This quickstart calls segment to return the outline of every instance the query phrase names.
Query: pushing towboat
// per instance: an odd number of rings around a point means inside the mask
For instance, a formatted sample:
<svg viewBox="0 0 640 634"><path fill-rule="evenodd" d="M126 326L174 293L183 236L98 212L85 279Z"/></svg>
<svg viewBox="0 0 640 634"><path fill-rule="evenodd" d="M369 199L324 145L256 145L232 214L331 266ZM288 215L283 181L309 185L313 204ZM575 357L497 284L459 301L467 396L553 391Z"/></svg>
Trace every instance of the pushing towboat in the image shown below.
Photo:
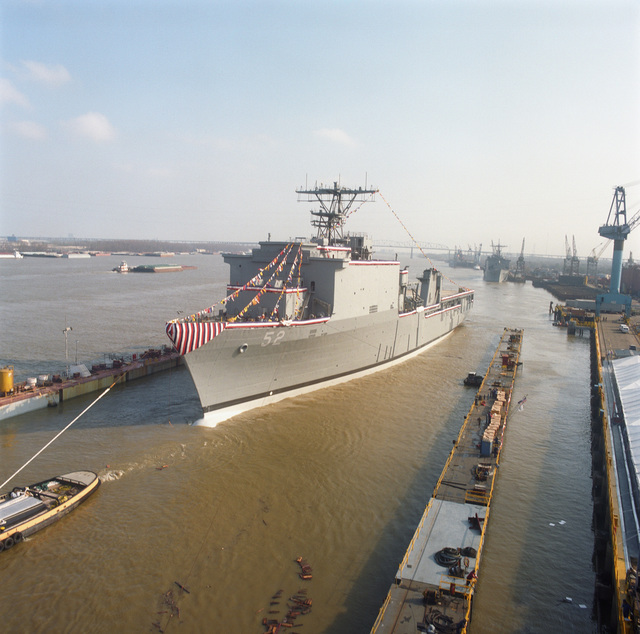
<svg viewBox="0 0 640 634"><path fill-rule="evenodd" d="M458 287L445 293L443 275L433 267L425 269L416 283L409 282L409 271L394 260L372 258L372 240L364 234L348 234L343 229L348 216L379 191L375 189L342 187L337 184L297 190L301 200L319 204L319 208L310 212L317 235L311 239L297 238L288 242L264 241L249 254L223 254L230 267L229 295L219 303L190 316L166 323L166 332L178 352L182 355L193 379L205 416L200 424L213 425L242 412L274 402L381 370L418 354L459 326L473 306L474 291Z"/></svg>
<svg viewBox="0 0 640 634"><path fill-rule="evenodd" d="M54 477L25 487L16 487L10 492L0 495L0 552L9 549L30 535L48 526L73 510L98 488L100 481L96 473L88 471L78 471Z"/></svg>

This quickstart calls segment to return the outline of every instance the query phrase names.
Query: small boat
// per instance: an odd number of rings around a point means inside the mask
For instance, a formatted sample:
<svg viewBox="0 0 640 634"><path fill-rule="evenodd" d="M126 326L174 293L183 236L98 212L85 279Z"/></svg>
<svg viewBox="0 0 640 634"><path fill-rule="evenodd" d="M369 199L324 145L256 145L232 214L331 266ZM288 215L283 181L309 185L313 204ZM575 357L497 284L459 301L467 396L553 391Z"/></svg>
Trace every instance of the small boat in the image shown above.
<svg viewBox="0 0 640 634"><path fill-rule="evenodd" d="M10 492L0 495L0 552L9 549L30 535L53 523L73 510L98 488L100 481L96 473L88 471L77 471L49 479L24 487L16 487Z"/></svg>
<svg viewBox="0 0 640 634"><path fill-rule="evenodd" d="M119 273L128 273L130 269L129 268L126 262L127 261L122 261L119 266L114 269L113 270Z"/></svg>
<svg viewBox="0 0 640 634"><path fill-rule="evenodd" d="M479 375L475 372L469 372L467 376L464 380L464 384L467 386L473 386L477 387L481 386L484 377L481 375Z"/></svg>

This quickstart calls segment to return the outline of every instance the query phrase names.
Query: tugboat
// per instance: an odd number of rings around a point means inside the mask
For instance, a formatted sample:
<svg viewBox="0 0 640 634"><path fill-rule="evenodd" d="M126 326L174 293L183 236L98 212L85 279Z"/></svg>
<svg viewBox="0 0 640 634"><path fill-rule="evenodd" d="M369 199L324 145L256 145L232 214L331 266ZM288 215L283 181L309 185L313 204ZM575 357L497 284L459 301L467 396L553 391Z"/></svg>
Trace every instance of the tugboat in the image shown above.
<svg viewBox="0 0 640 634"><path fill-rule="evenodd" d="M122 261L119 266L113 269L115 271L119 273L128 273L130 270L126 262L127 261Z"/></svg>
<svg viewBox="0 0 640 634"><path fill-rule="evenodd" d="M484 377L480 375L475 372L469 372L467 376L464 380L464 385L467 386L479 387L482 384Z"/></svg>
<svg viewBox="0 0 640 634"><path fill-rule="evenodd" d="M16 487L10 492L0 495L0 552L8 550L30 535L53 523L73 510L98 488L101 482L95 473L88 471L80 471L58 476L24 487Z"/></svg>

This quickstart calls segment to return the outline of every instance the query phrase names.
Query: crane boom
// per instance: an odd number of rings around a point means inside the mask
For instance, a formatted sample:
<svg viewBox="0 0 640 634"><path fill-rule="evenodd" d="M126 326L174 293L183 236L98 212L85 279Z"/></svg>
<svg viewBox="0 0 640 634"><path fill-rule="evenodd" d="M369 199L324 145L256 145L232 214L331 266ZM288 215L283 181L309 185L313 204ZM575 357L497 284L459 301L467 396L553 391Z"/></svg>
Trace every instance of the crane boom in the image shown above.
<svg viewBox="0 0 640 634"><path fill-rule="evenodd" d="M630 232L630 228L627 222L626 209L626 199L624 187L615 187L614 196L610 208L606 224L599 227L599 233L602 237L615 240L625 240Z"/></svg>
<svg viewBox="0 0 640 634"><path fill-rule="evenodd" d="M629 229L630 231L634 229L636 225L640 222L640 210L638 210L632 217L628 222Z"/></svg>

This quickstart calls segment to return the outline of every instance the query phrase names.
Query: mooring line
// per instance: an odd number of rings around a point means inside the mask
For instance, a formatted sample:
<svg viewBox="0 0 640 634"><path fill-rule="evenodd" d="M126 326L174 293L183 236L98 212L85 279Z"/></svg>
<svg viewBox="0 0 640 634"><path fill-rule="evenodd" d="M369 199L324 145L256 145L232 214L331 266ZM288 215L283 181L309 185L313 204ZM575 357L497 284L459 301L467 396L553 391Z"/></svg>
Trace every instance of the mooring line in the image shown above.
<svg viewBox="0 0 640 634"><path fill-rule="evenodd" d="M7 484L28 465L44 451L61 435L70 427L113 388L123 375L121 373L110 386L63 429L51 440L34 455L0 486L0 490Z"/></svg>

